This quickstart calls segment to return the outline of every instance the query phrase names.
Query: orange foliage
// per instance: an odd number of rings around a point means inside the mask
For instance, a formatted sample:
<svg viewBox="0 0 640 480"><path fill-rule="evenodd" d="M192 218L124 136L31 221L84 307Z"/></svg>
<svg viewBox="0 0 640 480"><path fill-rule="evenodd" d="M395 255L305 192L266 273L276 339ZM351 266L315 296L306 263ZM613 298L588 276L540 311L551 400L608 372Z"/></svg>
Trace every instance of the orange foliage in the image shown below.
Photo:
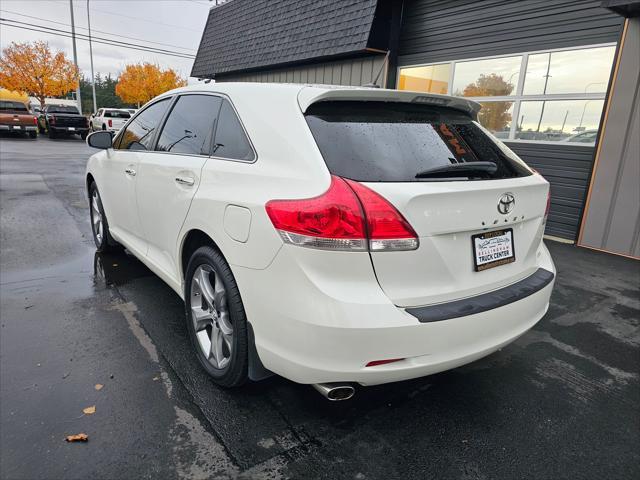
<svg viewBox="0 0 640 480"><path fill-rule="evenodd" d="M125 103L141 105L145 103L160 94L172 89L186 85L186 80L182 79L178 75L173 69L161 70L157 64L146 63L127 65L119 78L116 88L116 93Z"/></svg>
<svg viewBox="0 0 640 480"><path fill-rule="evenodd" d="M78 70L73 63L66 58L63 52L52 53L47 42L37 41L33 43L13 43L3 50L0 60L0 86L9 90L24 92L38 98L42 107L44 107L44 98L52 96L62 96L76 88L78 83Z"/></svg>

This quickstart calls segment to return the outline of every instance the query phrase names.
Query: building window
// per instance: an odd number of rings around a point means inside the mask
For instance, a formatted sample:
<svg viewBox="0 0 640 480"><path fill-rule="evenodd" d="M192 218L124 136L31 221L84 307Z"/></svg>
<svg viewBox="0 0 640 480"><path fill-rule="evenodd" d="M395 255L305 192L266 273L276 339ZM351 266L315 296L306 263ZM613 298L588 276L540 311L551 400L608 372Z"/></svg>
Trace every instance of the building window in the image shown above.
<svg viewBox="0 0 640 480"><path fill-rule="evenodd" d="M575 49L563 49L451 62L420 66L401 68L399 74L399 89L462 96L478 101L482 106L478 119L481 124L499 138L512 141L562 142L594 145L596 137L615 51L615 44Z"/></svg>

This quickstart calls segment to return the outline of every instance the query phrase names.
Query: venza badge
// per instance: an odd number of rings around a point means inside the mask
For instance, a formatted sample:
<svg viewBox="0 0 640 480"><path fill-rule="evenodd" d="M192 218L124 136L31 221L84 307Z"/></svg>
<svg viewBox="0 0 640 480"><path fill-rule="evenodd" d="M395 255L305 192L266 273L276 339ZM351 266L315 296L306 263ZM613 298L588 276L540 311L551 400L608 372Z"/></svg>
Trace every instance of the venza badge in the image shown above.
<svg viewBox="0 0 640 480"><path fill-rule="evenodd" d="M501 214L507 214L511 212L515 206L515 196L511 193L505 193L500 197L497 208Z"/></svg>

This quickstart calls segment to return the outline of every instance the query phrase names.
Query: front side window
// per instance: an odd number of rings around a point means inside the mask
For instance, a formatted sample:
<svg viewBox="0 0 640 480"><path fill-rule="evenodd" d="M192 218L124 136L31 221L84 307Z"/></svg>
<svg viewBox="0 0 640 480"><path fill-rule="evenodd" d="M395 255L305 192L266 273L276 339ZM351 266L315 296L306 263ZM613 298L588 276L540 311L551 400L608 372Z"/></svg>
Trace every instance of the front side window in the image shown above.
<svg viewBox="0 0 640 480"><path fill-rule="evenodd" d="M211 137L221 101L220 97L209 95L184 95L179 98L169 114L157 143L156 150L165 152L203 155L209 155Z"/></svg>
<svg viewBox="0 0 640 480"><path fill-rule="evenodd" d="M419 71L431 72L435 68L452 72L450 84L444 93L470 98L483 105L478 117L480 124L497 137L504 140L514 140L556 142L569 142L594 145L596 139L615 51L615 45L527 53L519 55L471 60L464 60L418 67L407 67L400 70L399 89L421 91L434 93L426 83L402 81L404 75Z"/></svg>
<svg viewBox="0 0 640 480"><path fill-rule="evenodd" d="M336 102L326 101L311 105L304 116L330 172L336 175L359 181L370 182L411 182L428 180L427 172L470 162L492 162L497 168L492 172L477 172L475 176L451 178L455 180L498 179L519 177L530 175L530 171L514 153L494 139L466 114L450 108L406 103L347 101Z"/></svg>
<svg viewBox="0 0 640 480"><path fill-rule="evenodd" d="M130 122L125 130L114 143L114 148L126 150L146 150L150 149L154 134L159 125L170 102L170 98L165 98L151 105L138 115Z"/></svg>
<svg viewBox="0 0 640 480"><path fill-rule="evenodd" d="M232 106L227 100L223 100L220 111L213 150L213 155L217 157L247 161L251 161L255 159L255 154L240 122Z"/></svg>

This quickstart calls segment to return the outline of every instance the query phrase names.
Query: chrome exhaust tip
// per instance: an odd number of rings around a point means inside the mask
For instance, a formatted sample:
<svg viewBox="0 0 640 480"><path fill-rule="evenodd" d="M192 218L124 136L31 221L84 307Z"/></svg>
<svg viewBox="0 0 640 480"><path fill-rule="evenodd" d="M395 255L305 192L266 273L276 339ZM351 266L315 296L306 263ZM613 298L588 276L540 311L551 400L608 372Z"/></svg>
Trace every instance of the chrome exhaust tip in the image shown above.
<svg viewBox="0 0 640 480"><path fill-rule="evenodd" d="M320 384L312 384L313 387L322 395L327 399L331 401L342 401L351 399L355 395L355 390L353 386L345 383L324 383Z"/></svg>

